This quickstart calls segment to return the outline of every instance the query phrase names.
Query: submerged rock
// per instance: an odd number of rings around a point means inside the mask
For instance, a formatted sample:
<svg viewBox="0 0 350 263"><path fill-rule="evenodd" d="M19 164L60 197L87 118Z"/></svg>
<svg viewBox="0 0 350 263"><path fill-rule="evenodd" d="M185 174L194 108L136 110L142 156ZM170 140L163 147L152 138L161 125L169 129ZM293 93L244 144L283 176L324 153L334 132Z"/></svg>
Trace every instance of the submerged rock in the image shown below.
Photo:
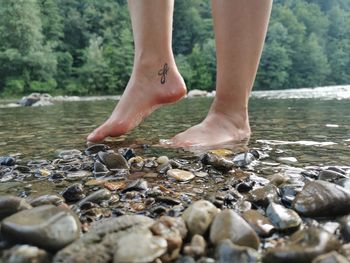
<svg viewBox="0 0 350 263"><path fill-rule="evenodd" d="M191 235L193 235L197 234L202 235L206 232L213 220L215 216L219 213L219 209L211 203L209 201L203 200L199 200L194 203L187 208L184 212L182 216L182 217L186 223L187 226Z"/></svg>
<svg viewBox="0 0 350 263"><path fill-rule="evenodd" d="M294 200L292 205L294 210L295 210L300 214L304 216L317 217L325 216L331 217L349 214L350 212L350 192L344 188L338 185L324 181L314 181L306 184L301 192L297 194Z"/></svg>
<svg viewBox="0 0 350 263"><path fill-rule="evenodd" d="M259 206L264 206L264 207L268 206L270 202L278 202L279 196L279 190L275 185L269 184L263 187L259 188L258 188L250 192L247 197L247 200Z"/></svg>
<svg viewBox="0 0 350 263"><path fill-rule="evenodd" d="M1 226L1 233L3 238L9 242L30 244L42 248L55 251L60 249L72 242L80 236L80 223L74 214L70 210L49 205L45 205L39 207L19 212L3 220Z"/></svg>
<svg viewBox="0 0 350 263"><path fill-rule="evenodd" d="M1 157L0 155L0 165L11 166L15 164L16 162L15 158L8 156Z"/></svg>
<svg viewBox="0 0 350 263"><path fill-rule="evenodd" d="M124 169L129 169L129 165L127 161L122 155L118 153L104 152L100 152L99 151L98 156L102 163L104 163L109 170Z"/></svg>
<svg viewBox="0 0 350 263"><path fill-rule="evenodd" d="M216 169L223 172L226 172L230 170L235 166L234 162L224 157L216 155L216 154L209 153L205 153L201 158L202 163L204 164L213 166Z"/></svg>
<svg viewBox="0 0 350 263"><path fill-rule="evenodd" d="M230 239L234 244L238 245L251 247L255 249L258 249L260 242L259 238L255 232L247 222L240 216L232 210L224 210L216 215L210 229L210 240L213 244L217 244L221 241L226 239Z"/></svg>
<svg viewBox="0 0 350 263"><path fill-rule="evenodd" d="M171 169L167 171L167 175L170 177L175 179L179 181L185 182L190 180L194 178L195 177L193 173L188 171L177 169Z"/></svg>
<svg viewBox="0 0 350 263"><path fill-rule="evenodd" d="M340 244L336 237L326 231L312 227L305 230L301 230L292 235L290 239L281 247L272 248L267 250L262 262L269 263L296 263L294 262L303 263L309 263L315 258L320 255L339 248Z"/></svg>

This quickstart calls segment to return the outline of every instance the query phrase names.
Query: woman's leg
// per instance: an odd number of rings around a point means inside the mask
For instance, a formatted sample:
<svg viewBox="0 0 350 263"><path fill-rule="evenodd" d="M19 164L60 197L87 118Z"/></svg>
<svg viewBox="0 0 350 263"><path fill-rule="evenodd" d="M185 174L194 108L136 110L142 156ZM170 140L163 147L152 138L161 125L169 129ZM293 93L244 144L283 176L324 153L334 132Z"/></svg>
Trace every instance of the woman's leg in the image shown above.
<svg viewBox="0 0 350 263"><path fill-rule="evenodd" d="M268 22L271 10L272 0L212 0L212 4L217 53L217 71L216 96L207 116L203 122L174 137L171 141L176 145L180 146L193 145L200 145L207 146L219 144L232 141L239 141L250 137L250 130L248 114L248 101L255 77L259 62L267 29Z"/></svg>
<svg viewBox="0 0 350 263"><path fill-rule="evenodd" d="M174 102L182 98L186 93L186 88L184 82L177 69L171 47L172 43L172 21L174 0L128 0L131 17L135 47L134 65L132 74L128 84L121 98L108 120L88 136L88 141L96 142L102 140L108 136L119 136L129 131L135 127L154 110L160 105Z"/></svg>

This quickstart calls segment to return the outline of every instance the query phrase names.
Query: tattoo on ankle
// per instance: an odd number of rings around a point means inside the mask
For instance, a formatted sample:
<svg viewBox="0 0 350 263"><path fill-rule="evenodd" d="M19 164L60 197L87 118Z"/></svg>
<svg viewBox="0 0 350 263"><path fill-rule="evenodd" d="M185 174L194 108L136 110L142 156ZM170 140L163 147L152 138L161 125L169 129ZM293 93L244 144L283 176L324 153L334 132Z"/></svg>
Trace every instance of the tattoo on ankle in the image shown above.
<svg viewBox="0 0 350 263"><path fill-rule="evenodd" d="M160 79L161 84L164 84L166 81L166 76L169 70L168 64L166 63L165 63L162 69L159 70L158 75L161 76L161 81Z"/></svg>

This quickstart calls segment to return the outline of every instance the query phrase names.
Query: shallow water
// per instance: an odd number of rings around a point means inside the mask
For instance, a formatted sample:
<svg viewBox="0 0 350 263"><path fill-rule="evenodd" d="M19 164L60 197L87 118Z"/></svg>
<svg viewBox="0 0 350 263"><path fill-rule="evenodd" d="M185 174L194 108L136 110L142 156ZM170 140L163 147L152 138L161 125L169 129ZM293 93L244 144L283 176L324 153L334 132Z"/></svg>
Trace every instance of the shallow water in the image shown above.
<svg viewBox="0 0 350 263"><path fill-rule="evenodd" d="M350 165L350 113L349 100L290 99L253 98L250 102L250 115L253 134L247 147L267 147L278 148L278 154L282 156L292 156L298 158L298 165ZM85 146L85 139L89 132L105 120L116 104L113 100L101 101L56 102L55 105L46 107L4 108L0 109L0 156L7 155L19 155L24 159L53 158L58 150L76 148L82 150ZM201 121L205 116L211 102L212 98L196 98L194 99L186 99L177 104L164 107L158 110L136 129L129 134L113 140L112 145L116 147L129 146L141 149L143 154L150 155L167 154L171 156L180 155L179 151L156 147L160 139L166 139ZM145 149L145 145L152 146Z"/></svg>

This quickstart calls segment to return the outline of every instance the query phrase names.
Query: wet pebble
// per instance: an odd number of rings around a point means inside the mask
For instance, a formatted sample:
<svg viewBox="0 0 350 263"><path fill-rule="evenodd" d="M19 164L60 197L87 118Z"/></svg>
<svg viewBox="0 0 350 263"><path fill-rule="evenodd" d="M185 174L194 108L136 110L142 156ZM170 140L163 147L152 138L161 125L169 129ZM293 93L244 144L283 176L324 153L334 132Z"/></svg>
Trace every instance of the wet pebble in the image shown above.
<svg viewBox="0 0 350 263"><path fill-rule="evenodd" d="M101 151L106 151L110 149L111 148L104 144L95 144L93 145L92 145L87 148L86 147L85 154L88 155L92 155L97 153Z"/></svg>
<svg viewBox="0 0 350 263"><path fill-rule="evenodd" d="M169 163L169 158L166 156L159 156L156 160L159 165L161 165Z"/></svg>
<svg viewBox="0 0 350 263"><path fill-rule="evenodd" d="M198 235L203 235L207 230L212 222L214 218L218 213L219 211L211 202L204 200L199 200L194 203L187 208L183 213L182 217L186 223L186 224L191 235L200 234Z"/></svg>
<svg viewBox="0 0 350 263"><path fill-rule="evenodd" d="M256 210L248 210L242 214L242 216L250 225L256 232L259 236L264 237L270 236L274 231L275 229L273 225L270 220L266 217L264 216Z"/></svg>
<svg viewBox="0 0 350 263"><path fill-rule="evenodd" d="M265 207L271 202L278 202L279 200L279 189L274 185L270 184L263 187L259 188L258 188L248 193L247 200L259 206L263 206Z"/></svg>
<svg viewBox="0 0 350 263"><path fill-rule="evenodd" d="M301 192L297 194L296 198L294 200L292 205L294 210L300 214L304 216L318 217L323 216L329 216L331 217L343 215L350 213L350 192L344 188L338 185L329 182L323 181L314 181L306 184Z"/></svg>
<svg viewBox="0 0 350 263"><path fill-rule="evenodd" d="M30 203L33 207L37 207L38 206L51 204L57 206L61 205L64 201L62 198L56 195L42 195L32 200Z"/></svg>
<svg viewBox="0 0 350 263"><path fill-rule="evenodd" d="M308 263L318 256L333 250L337 250L340 246L340 244L336 237L326 231L312 227L304 230L300 230L292 235L291 237L283 246L269 249L267 250L263 260L264 263Z"/></svg>
<svg viewBox="0 0 350 263"><path fill-rule="evenodd" d="M273 203L270 203L266 210L266 214L277 230L283 231L294 230L299 227L302 222L302 221L298 214L294 211L290 209L288 209L281 205Z"/></svg>
<svg viewBox="0 0 350 263"><path fill-rule="evenodd" d="M325 169L327 170L324 170L320 171L319 176L318 174L318 179L321 180L332 182L333 182L339 179L346 178L346 176L342 173L340 173L336 171Z"/></svg>
<svg viewBox="0 0 350 263"><path fill-rule="evenodd" d="M82 153L81 151L76 149L71 149L73 150L64 150L60 151L57 155L58 157L63 159L66 160L67 160L80 157Z"/></svg>
<svg viewBox="0 0 350 263"><path fill-rule="evenodd" d="M3 156L1 157L0 155L0 165L11 166L13 166L16 162L15 158L8 156Z"/></svg>
<svg viewBox="0 0 350 263"><path fill-rule="evenodd" d="M99 151L98 156L102 163L104 163L109 170L124 169L129 169L129 165L127 161L121 154L108 152L100 152Z"/></svg>
<svg viewBox="0 0 350 263"><path fill-rule="evenodd" d="M249 247L235 245L228 239L221 241L216 248L216 258L218 263L230 263L234 262L245 263L257 263L261 262L261 256L256 250Z"/></svg>
<svg viewBox="0 0 350 263"><path fill-rule="evenodd" d="M69 186L63 191L62 195L67 202L75 202L80 200L84 198L85 196L84 192L84 188L82 184L80 183L76 183Z"/></svg>
<svg viewBox="0 0 350 263"><path fill-rule="evenodd" d="M82 205L88 202L97 203L99 203L103 201L108 200L111 198L111 193L109 190L105 189L100 189L90 194L76 204L79 206L83 206Z"/></svg>
<svg viewBox="0 0 350 263"><path fill-rule="evenodd" d="M241 153L234 156L233 161L236 166L240 167L244 167L248 165L253 162L256 158L255 157L252 153L248 152L244 153Z"/></svg>
<svg viewBox="0 0 350 263"><path fill-rule="evenodd" d="M74 214L69 209L61 208L50 205L45 205L21 211L3 220L1 224L1 234L4 239L16 243L23 243L33 245L42 248L55 251L60 249L72 242L80 236L80 223Z"/></svg>
<svg viewBox="0 0 350 263"><path fill-rule="evenodd" d="M70 181L79 180L86 177L91 176L91 172L82 170L78 171L72 171L68 172L66 178L67 176L67 180L72 180Z"/></svg>
<svg viewBox="0 0 350 263"><path fill-rule="evenodd" d="M192 237L191 242L190 244L185 246L184 249L184 254L192 256L196 258L197 258L204 255L205 253L206 246L206 242L203 236L197 234Z"/></svg>
<svg viewBox="0 0 350 263"><path fill-rule="evenodd" d="M201 158L201 162L206 165L210 165L214 167L216 169L223 172L226 172L230 170L235 166L234 162L230 160L225 158L226 157L219 156L215 154L209 153L205 153Z"/></svg>
<svg viewBox="0 0 350 263"><path fill-rule="evenodd" d="M231 240L234 244L238 245L252 247L250 248L258 249L260 242L259 238L255 232L247 222L239 215L232 210L224 210L216 215L210 228L210 241L214 244L218 244L222 241L226 239Z"/></svg>
<svg viewBox="0 0 350 263"><path fill-rule="evenodd" d="M148 184L146 180L142 179L137 179L137 180L130 182L122 191L122 193L125 193L131 191L146 191L148 188Z"/></svg>
<svg viewBox="0 0 350 263"><path fill-rule="evenodd" d="M106 166L99 161L95 161L94 164L93 169L93 173L95 177L101 177L106 176L109 172L109 171Z"/></svg>
<svg viewBox="0 0 350 263"><path fill-rule="evenodd" d="M195 177L193 173L191 172L178 169L171 169L167 171L167 175L172 178L173 178L178 181L185 182L190 180L194 178Z"/></svg>

